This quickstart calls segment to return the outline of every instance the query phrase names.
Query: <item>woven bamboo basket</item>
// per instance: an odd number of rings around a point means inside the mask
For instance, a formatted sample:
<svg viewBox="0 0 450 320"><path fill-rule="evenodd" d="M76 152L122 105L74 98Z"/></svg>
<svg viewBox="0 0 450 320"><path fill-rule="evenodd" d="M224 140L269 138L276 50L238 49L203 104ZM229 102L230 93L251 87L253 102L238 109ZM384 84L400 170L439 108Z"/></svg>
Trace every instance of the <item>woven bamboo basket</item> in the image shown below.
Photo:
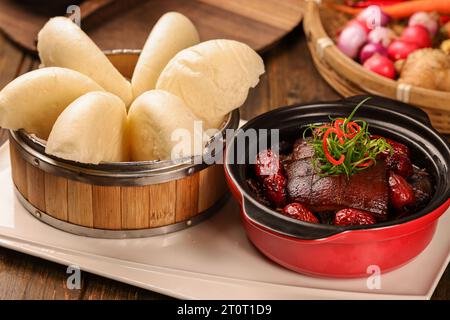
<svg viewBox="0 0 450 320"><path fill-rule="evenodd" d="M27 210L35 217L44 222L62 230L80 235L103 238L133 238L157 235L180 230L200 222L217 209L225 200L228 194L222 165L193 162L191 158L179 162L165 161L123 163L104 163L97 165L85 165L55 158L45 154L43 142L38 140L22 131L10 131L10 148L12 175L18 198ZM140 51L120 50L108 53L108 57L123 75L130 78ZM223 132L227 129L237 129L239 121L239 114L237 110L228 115L223 127Z"/></svg>
<svg viewBox="0 0 450 320"><path fill-rule="evenodd" d="M323 77L337 92L346 97L364 93L375 94L415 105L423 109L429 116L434 127L442 133L450 134L450 92L439 91L401 84L396 81L380 76L363 68L360 64L344 55L336 46L333 38L338 28L342 26L348 18L328 8L319 1L306 1L304 5L304 19L303 24L309 47L313 60L319 72Z"/></svg>

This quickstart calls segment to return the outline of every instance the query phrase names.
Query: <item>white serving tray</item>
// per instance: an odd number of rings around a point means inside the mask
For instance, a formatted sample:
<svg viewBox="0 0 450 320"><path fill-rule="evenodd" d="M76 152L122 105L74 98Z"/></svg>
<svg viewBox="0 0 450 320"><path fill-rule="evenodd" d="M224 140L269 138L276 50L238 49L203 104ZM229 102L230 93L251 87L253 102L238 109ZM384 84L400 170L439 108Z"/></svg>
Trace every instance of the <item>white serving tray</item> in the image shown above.
<svg viewBox="0 0 450 320"><path fill-rule="evenodd" d="M347 280L309 277L292 272L279 266L262 256L248 241L239 218L238 207L232 199L218 212L205 222L193 227L173 234L141 239L117 240L86 238L59 231L37 220L26 211L15 197L10 176L9 147L8 142L0 148L0 245L15 250L66 265L77 265L83 270L140 287L178 298L197 299L429 299L450 260L450 215L448 211L440 221L437 232L432 242L422 254L405 266L395 271L381 275L381 289L368 289L365 278Z"/></svg>

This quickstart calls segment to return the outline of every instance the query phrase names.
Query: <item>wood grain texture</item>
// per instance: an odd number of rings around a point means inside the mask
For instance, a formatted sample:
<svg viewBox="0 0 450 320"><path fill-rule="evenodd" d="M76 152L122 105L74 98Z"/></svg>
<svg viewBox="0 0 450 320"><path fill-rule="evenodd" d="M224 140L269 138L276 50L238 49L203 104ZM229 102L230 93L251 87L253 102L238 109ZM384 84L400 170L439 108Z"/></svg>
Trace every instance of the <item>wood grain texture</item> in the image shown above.
<svg viewBox="0 0 450 320"><path fill-rule="evenodd" d="M118 300L125 299L144 299L146 300L165 299L169 298L159 294L104 278L82 271L81 276L81 289L68 289L66 283L68 274L66 272L68 267L21 253L0 247L0 297L2 300L9 299L54 299L58 300L69 299L87 299L91 300L100 299L114 299Z"/></svg>
<svg viewBox="0 0 450 320"><path fill-rule="evenodd" d="M26 162L27 186L27 197L28 201L41 211L46 211L45 200L45 185L44 172L38 168Z"/></svg>
<svg viewBox="0 0 450 320"><path fill-rule="evenodd" d="M67 277L66 267L44 260L6 249L0 247L0 299L147 299L169 299L162 295L94 275L87 272L82 272L82 290L68 290L65 285ZM264 55L267 71L260 85L255 89L251 91L249 98L241 111L245 118L249 119L265 111L278 107L277 103L284 103L287 99L282 94L289 94L289 102L305 102L309 99L314 100L333 100L339 97L320 76L314 67L307 47L305 38L300 29L296 29L289 37L278 46ZM434 293L432 299L445 300L450 300L450 267L448 267ZM22 54L17 50L5 49L5 44L0 34L0 61L18 61L17 56ZM0 83L6 83L4 79L3 69L0 69ZM154 194L155 199L165 199L168 204L173 203L169 198L159 198ZM283 78L292 76L297 77L283 82ZM1 68L11 68L10 64L3 64ZM170 192L161 192L160 195L170 195ZM13 56L4 56L5 52ZM177 186L173 185L172 190Z"/></svg>
<svg viewBox="0 0 450 320"><path fill-rule="evenodd" d="M126 78L131 79L134 71L134 67L136 64L139 57L139 55L125 54L115 54L113 55L108 55L108 58L117 69L120 70L121 74L125 76Z"/></svg>
<svg viewBox="0 0 450 320"><path fill-rule="evenodd" d="M117 230L144 229L163 226L186 220L210 208L224 195L227 189L222 165L212 166L191 176L160 184L143 186L100 186L83 183L46 173L31 164L16 160L20 155L11 147L12 153L11 158L14 163L12 173L13 179L20 190L24 190L23 194L33 205L54 218L86 227ZM26 169L20 171L21 166ZM23 171L26 176L21 176Z"/></svg>
<svg viewBox="0 0 450 320"><path fill-rule="evenodd" d="M205 3L213 7L219 8L225 11L254 20L261 22L274 28L287 31L292 30L292 26L296 26L299 22L299 18L301 15L301 10L298 0L270 1L252 0L229 0L225 1L215 0L199 0L199 2Z"/></svg>
<svg viewBox="0 0 450 320"><path fill-rule="evenodd" d="M13 144L11 158L14 163L12 173L13 179L20 190L25 190L23 194L36 207L45 213L57 219L87 227L117 230L144 229L163 226L186 220L210 208L226 193L227 189L222 165L216 165L205 169L192 175L178 180L154 185L122 187L118 186L99 186L78 182L44 172L31 164L16 159L20 157ZM21 176L23 171L26 176ZM21 166L25 169L20 170Z"/></svg>
<svg viewBox="0 0 450 320"><path fill-rule="evenodd" d="M98 299L107 300L166 300L170 298L160 294L117 282L116 281L85 273L85 286L81 293L80 299L93 300L100 300Z"/></svg>
<svg viewBox="0 0 450 320"><path fill-rule="evenodd" d="M0 296L2 300L9 299L29 299L33 300L42 299L80 299L82 290L69 290L66 285L67 276L66 271L67 267L53 263L21 253L0 247ZM82 274L82 289L86 284L86 275Z"/></svg>
<svg viewBox="0 0 450 320"><path fill-rule="evenodd" d="M121 229L122 220L121 215L121 191L120 187L93 186L92 189L93 211L94 228L117 230Z"/></svg>
<svg viewBox="0 0 450 320"><path fill-rule="evenodd" d="M18 73L21 69L24 63L25 57L24 53L15 46L10 43L4 36L0 34L0 91L7 84L16 77ZM7 138L7 131L0 128L0 146Z"/></svg>
<svg viewBox="0 0 450 320"><path fill-rule="evenodd" d="M215 203L228 191L225 179L224 169L222 165L215 165L205 170L200 171L199 175L198 210L199 213L204 211L211 207Z"/></svg>
<svg viewBox="0 0 450 320"><path fill-rule="evenodd" d="M92 185L87 184L75 181L68 181L68 221L72 223L82 225L88 227L93 227L94 225L93 205L92 194Z"/></svg>
<svg viewBox="0 0 450 320"><path fill-rule="evenodd" d="M433 300L450 300L450 266L448 266L437 286L431 298Z"/></svg>
<svg viewBox="0 0 450 320"><path fill-rule="evenodd" d="M11 159L12 173L12 177L15 184L17 188L24 197L28 199L27 176L26 162L20 155L13 144L11 145L10 150Z"/></svg>
<svg viewBox="0 0 450 320"><path fill-rule="evenodd" d="M60 220L67 221L68 219L68 186L67 179L46 173L44 174L45 186L45 212Z"/></svg>
<svg viewBox="0 0 450 320"><path fill-rule="evenodd" d="M176 181L176 212L175 221L179 222L187 220L192 217L198 213L198 201L199 179L199 173L195 173L194 175Z"/></svg>
<svg viewBox="0 0 450 320"><path fill-rule="evenodd" d="M1 89L8 83L16 77L18 71L22 65L22 63L24 60L24 53L15 46L10 43L4 36L0 36L0 89Z"/></svg>
<svg viewBox="0 0 450 320"><path fill-rule="evenodd" d="M172 181L172 182L154 185L150 188L149 193L149 201L150 205L149 210L150 227L155 227L164 226L175 222L176 196L176 181Z"/></svg>
<svg viewBox="0 0 450 320"><path fill-rule="evenodd" d="M257 50L263 50L270 47L300 23L302 15L300 1L296 0L229 0L225 1L221 0L152 0L140 1L136 0L116 1L108 5L110 1L100 0L100 4L81 4L81 12L82 26L98 45L103 49L130 48L142 48L148 33L162 14L171 11L178 11L189 17L194 23L198 29L202 39L207 40L215 38L230 38L246 42L253 48ZM42 6L39 2L34 5L30 1L28 5L13 0L5 0L0 2L0 28L15 42L27 50L34 51L36 35L40 29L51 16L66 14L67 5L75 2L61 1L56 2L51 6Z"/></svg>
<svg viewBox="0 0 450 320"><path fill-rule="evenodd" d="M122 187L121 190L122 225L121 224L122 229L137 229L148 228L150 225L149 213L150 203L150 198L149 187L145 186L143 187Z"/></svg>

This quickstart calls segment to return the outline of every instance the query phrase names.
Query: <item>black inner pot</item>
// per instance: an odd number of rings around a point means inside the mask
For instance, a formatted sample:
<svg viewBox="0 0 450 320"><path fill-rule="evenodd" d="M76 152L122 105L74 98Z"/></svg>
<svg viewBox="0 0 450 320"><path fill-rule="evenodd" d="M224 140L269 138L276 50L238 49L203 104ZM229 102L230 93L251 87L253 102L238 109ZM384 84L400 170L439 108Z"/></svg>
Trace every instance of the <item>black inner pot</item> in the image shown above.
<svg viewBox="0 0 450 320"><path fill-rule="evenodd" d="M403 223L418 218L431 212L448 200L450 196L450 148L448 142L432 128L429 118L422 110L400 102L385 98L373 96L357 111L355 118L362 119L368 122L370 133L387 137L407 145L411 150L413 163L421 168L425 168L431 176L434 187L434 195L426 207L421 210L406 217L368 226L352 226L344 227L322 224L313 224L299 221L283 215L257 201L246 181L248 177L247 171L249 162L259 151L258 144L246 142L245 153L236 151L236 141L243 138L248 129L256 129L259 140L265 137L258 129L280 129L280 141L291 141L300 137L305 128L312 123L323 123L329 121L329 117L348 116L355 106L369 96L356 96L339 101L287 106L263 114L249 121L233 138L228 147L226 165L231 176L244 196L243 206L246 213L250 219L272 230L286 235L304 239L316 239L326 237L347 230L379 228ZM269 140L268 147L273 143Z"/></svg>

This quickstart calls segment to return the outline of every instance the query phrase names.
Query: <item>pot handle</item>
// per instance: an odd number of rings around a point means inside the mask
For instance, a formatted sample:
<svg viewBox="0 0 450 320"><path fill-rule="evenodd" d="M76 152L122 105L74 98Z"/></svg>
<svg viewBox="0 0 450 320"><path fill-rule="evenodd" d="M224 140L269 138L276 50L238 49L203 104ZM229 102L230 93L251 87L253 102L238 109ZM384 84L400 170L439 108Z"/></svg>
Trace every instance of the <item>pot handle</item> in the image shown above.
<svg viewBox="0 0 450 320"><path fill-rule="evenodd" d="M431 122L428 116L424 111L419 108L405 103L400 101L380 96L374 95L359 95L345 98L340 102L347 103L358 103L368 97L372 98L367 102L373 105L378 106L384 107L395 111L400 112L410 117L431 127Z"/></svg>
<svg viewBox="0 0 450 320"><path fill-rule="evenodd" d="M242 214L253 223L271 232L304 240L315 240L333 236L346 230L344 228L322 224L317 224L309 223L293 219L266 208L261 204L256 205L256 204L244 197L242 205Z"/></svg>

